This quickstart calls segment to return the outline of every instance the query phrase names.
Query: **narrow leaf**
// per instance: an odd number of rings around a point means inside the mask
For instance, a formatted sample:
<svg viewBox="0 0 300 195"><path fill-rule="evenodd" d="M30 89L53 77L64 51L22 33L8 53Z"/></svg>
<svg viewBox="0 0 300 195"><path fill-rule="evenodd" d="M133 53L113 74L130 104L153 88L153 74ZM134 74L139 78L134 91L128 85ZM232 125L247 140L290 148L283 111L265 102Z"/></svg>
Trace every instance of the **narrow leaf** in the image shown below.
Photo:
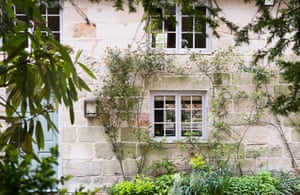
<svg viewBox="0 0 300 195"><path fill-rule="evenodd" d="M42 126L40 121L38 120L36 123L35 133L35 137L37 145L39 149L43 149L44 147L44 135Z"/></svg>

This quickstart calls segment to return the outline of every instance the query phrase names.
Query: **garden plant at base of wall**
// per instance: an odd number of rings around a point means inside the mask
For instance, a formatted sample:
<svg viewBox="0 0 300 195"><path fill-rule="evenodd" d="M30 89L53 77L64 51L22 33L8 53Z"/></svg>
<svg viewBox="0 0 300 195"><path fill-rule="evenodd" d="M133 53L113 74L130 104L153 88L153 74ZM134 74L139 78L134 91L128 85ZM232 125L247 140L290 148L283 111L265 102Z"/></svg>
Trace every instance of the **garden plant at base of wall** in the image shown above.
<svg viewBox="0 0 300 195"><path fill-rule="evenodd" d="M192 160L193 170L190 172L184 172L176 173L171 175L167 174L156 178L150 179L149 177L139 176L133 181L125 181L114 184L108 191L111 195L145 195L149 194L162 195L239 195L257 195L255 194L268 195L291 194L296 195L300 194L300 178L293 175L287 172L275 172L265 171L259 172L253 175L243 176L234 176L230 169L222 168L214 169L208 166L204 166L202 159L197 157L198 158Z"/></svg>

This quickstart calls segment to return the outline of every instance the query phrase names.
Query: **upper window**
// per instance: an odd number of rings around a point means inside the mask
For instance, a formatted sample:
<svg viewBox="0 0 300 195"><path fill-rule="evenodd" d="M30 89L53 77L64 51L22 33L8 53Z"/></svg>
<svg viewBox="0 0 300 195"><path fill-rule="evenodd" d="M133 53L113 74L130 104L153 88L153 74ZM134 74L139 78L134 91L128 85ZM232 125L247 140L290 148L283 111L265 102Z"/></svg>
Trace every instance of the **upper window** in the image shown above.
<svg viewBox="0 0 300 195"><path fill-rule="evenodd" d="M46 7L43 5L41 5L40 10L41 13L45 20L45 25L51 32L54 37L57 41L60 41L60 11L59 0L55 1L52 2L51 7ZM27 22L28 20L27 16L21 11L16 7L13 8L17 19L21 21ZM46 31L43 32L47 35L48 35L48 32ZM34 29L29 29L27 30L31 31ZM30 47L30 43L28 43L29 48Z"/></svg>
<svg viewBox="0 0 300 195"><path fill-rule="evenodd" d="M176 5L172 5L165 8L158 8L151 14L150 25L151 36L150 39L151 47L156 48L163 49L168 52L185 52L189 50L196 50L209 51L209 30L206 23L206 18L207 12L206 7L194 5L193 7L184 7L178 4Z"/></svg>
<svg viewBox="0 0 300 195"><path fill-rule="evenodd" d="M164 137L170 139L178 139L190 136L203 137L204 133L205 125L205 115L206 117L205 108L205 97L206 97L204 92L153 92L151 96L151 114L152 130L154 137Z"/></svg>

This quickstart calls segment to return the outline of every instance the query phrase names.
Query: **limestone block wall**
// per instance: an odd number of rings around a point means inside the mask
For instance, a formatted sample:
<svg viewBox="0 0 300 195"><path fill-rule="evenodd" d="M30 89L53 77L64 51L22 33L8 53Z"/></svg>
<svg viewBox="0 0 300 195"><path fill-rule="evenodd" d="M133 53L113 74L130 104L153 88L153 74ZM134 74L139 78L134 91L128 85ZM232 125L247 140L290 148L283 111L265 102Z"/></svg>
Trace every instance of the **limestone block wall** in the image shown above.
<svg viewBox="0 0 300 195"><path fill-rule="evenodd" d="M64 1L63 8L63 44L69 45L75 50L82 49L83 53L81 59L95 74L97 79L93 80L83 73L81 75L93 90L89 93L80 92L79 101L75 103L75 124L70 124L67 109L62 106L59 109L59 126L60 132L59 136L60 156L59 175L73 174L73 178L64 186L70 190L77 188L82 184L89 188L110 185L122 178L120 166L108 137L98 119L84 119L83 104L85 98L94 96L94 92L100 90L104 79L108 73L103 60L106 47L125 49L130 45L134 47L145 42L145 32L143 31L142 8L138 8L137 12L129 14L125 11L116 12L110 2L92 3L86 0L74 0L73 2L85 13L90 23L86 24L85 18L80 15L69 1ZM229 101L227 106L228 110L225 121L229 123L235 131L245 135L242 144L241 155L246 158L243 162L243 171L253 171L261 169L290 169L292 165L290 157L277 129L275 118L269 113L265 112L264 119L265 123L245 126L238 125L242 122L243 113L251 110L251 103L249 99L237 98ZM204 90L208 92L207 113L208 126L206 133L209 137L210 123L210 104L212 100L212 85L209 79L195 67L189 67L189 76L160 74L155 77L147 90L142 110L146 132L148 127L150 109L149 90ZM141 145L137 143L132 132L127 129L120 129L119 134L119 140L123 143L126 154L123 163L126 176L135 176L137 169L134 157L141 157ZM218 1L223 10L224 16L236 23L243 25L250 21L256 13L252 5L245 5L242 0L224 0ZM232 94L236 93L238 89L250 93L255 87L252 75L238 72L233 68L226 72L222 73L222 82L219 88L225 88ZM176 144L165 143L158 151L150 151L146 165L149 165L157 160L166 159L174 160L179 169L185 169L189 167ZM281 124L291 145L297 160L300 160L300 154L298 149L300 145L300 135L287 119L280 118ZM222 24L218 30L220 38L212 38L212 51L222 48L226 48L234 43L233 34ZM251 37L251 44L243 46L237 49L242 54L246 62L250 60L252 52L264 44L264 35ZM184 68L188 65L188 56L182 54L178 56L171 56L177 65ZM272 86L284 87L285 83L279 78L275 78L272 82ZM224 134L224 141L230 143L234 141L231 136Z"/></svg>

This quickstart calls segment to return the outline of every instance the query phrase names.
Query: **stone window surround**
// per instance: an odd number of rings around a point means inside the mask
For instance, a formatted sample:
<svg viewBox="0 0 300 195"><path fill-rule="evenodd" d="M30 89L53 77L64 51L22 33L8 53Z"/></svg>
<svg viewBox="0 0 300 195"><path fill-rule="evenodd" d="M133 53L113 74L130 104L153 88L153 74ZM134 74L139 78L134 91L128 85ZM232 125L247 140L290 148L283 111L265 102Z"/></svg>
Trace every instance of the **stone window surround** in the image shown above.
<svg viewBox="0 0 300 195"><path fill-rule="evenodd" d="M202 54L211 54L212 46L212 33L210 28L208 24L206 24L206 36L207 34L206 41L206 48L181 48L181 41L179 40L182 40L181 36L182 32L181 27L181 21L182 17L181 12L181 8L180 4L176 4L176 23L177 21L176 28L176 47L174 48L161 48L165 54L186 54L192 52L197 52L201 51ZM151 44L152 44L152 35L150 34L149 33L148 38L149 46L153 48ZM207 0L207 4L210 5L209 0ZM209 14L208 11L209 10L206 10L206 14ZM165 44L167 43L162 43Z"/></svg>
<svg viewBox="0 0 300 195"><path fill-rule="evenodd" d="M181 106L180 100L181 96L201 96L202 98L202 121L201 136L193 136L193 138L201 140L204 140L206 136L206 132L207 108L207 91L201 90L191 90L187 91L183 90L179 90L169 91L160 90L158 91L150 91L150 134L154 139L166 141L166 142L170 142L178 140L182 140L187 138L187 136L181 136L180 128L179 128L181 124L181 116L180 112ZM157 96L175 96L175 118L177 119L175 123L176 123L176 135L174 136L155 136L154 129L154 97Z"/></svg>

